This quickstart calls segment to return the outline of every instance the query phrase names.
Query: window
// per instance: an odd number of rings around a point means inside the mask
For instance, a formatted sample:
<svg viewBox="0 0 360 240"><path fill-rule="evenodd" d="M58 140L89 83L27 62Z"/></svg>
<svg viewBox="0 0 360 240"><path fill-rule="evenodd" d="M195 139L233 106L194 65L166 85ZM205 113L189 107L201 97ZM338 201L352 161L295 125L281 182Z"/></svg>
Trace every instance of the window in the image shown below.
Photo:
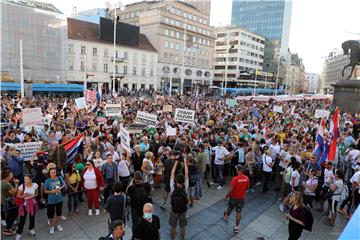
<svg viewBox="0 0 360 240"><path fill-rule="evenodd" d="M134 12L131 12L131 16L132 18L136 15L135 14Z"/></svg>
<svg viewBox="0 0 360 240"><path fill-rule="evenodd" d="M165 36L168 36L169 34L169 30L167 29L165 29Z"/></svg>
<svg viewBox="0 0 360 240"><path fill-rule="evenodd" d="M69 62L68 69L69 67L69 71L73 71L73 63L71 62Z"/></svg>
<svg viewBox="0 0 360 240"><path fill-rule="evenodd" d="M133 53L133 62L136 63L137 61L137 53Z"/></svg>
<svg viewBox="0 0 360 240"><path fill-rule="evenodd" d="M234 37L232 36L239 36L239 32L232 32L231 31L230 36Z"/></svg>
<svg viewBox="0 0 360 240"><path fill-rule="evenodd" d="M150 76L153 76L153 68L150 68Z"/></svg>
<svg viewBox="0 0 360 240"><path fill-rule="evenodd" d="M133 68L133 75L136 75L137 73L135 65Z"/></svg>
<svg viewBox="0 0 360 240"><path fill-rule="evenodd" d="M117 60L118 56L118 51L115 51L115 57Z"/></svg>
<svg viewBox="0 0 360 240"><path fill-rule="evenodd" d="M86 54L86 47L85 46L81 46L81 54Z"/></svg>
<svg viewBox="0 0 360 240"><path fill-rule="evenodd" d="M237 61L237 57L229 57L228 60L230 62L232 62Z"/></svg>
<svg viewBox="0 0 360 240"><path fill-rule="evenodd" d="M180 25L180 22L178 21L175 22L177 27L181 26Z"/></svg>
<svg viewBox="0 0 360 240"><path fill-rule="evenodd" d="M169 22L169 18L165 17L165 23L168 24Z"/></svg>
<svg viewBox="0 0 360 240"><path fill-rule="evenodd" d="M97 56L97 48L93 48L93 56Z"/></svg>
<svg viewBox="0 0 360 240"><path fill-rule="evenodd" d="M118 71L118 65L115 65L115 72L117 75Z"/></svg>
<svg viewBox="0 0 360 240"><path fill-rule="evenodd" d="M97 70L97 65L98 64L94 63L92 65L92 71L96 72Z"/></svg>
<svg viewBox="0 0 360 240"><path fill-rule="evenodd" d="M68 51L69 53L73 53L73 44L69 44L68 47Z"/></svg>
<svg viewBox="0 0 360 240"><path fill-rule="evenodd" d="M84 62L81 62L80 70L83 71L85 71L85 66Z"/></svg>
<svg viewBox="0 0 360 240"><path fill-rule="evenodd" d="M225 69L225 66L215 66L215 69L218 70Z"/></svg>
<svg viewBox="0 0 360 240"><path fill-rule="evenodd" d="M104 57L108 57L108 49L104 49Z"/></svg>
<svg viewBox="0 0 360 240"><path fill-rule="evenodd" d="M170 31L170 36L173 37L174 37L174 33L175 35L174 31Z"/></svg>
<svg viewBox="0 0 360 240"><path fill-rule="evenodd" d="M143 66L142 71L142 76L145 76L145 68Z"/></svg>
<svg viewBox="0 0 360 240"><path fill-rule="evenodd" d="M224 57L217 57L216 59L215 57L215 62L225 62L226 58Z"/></svg>
<svg viewBox="0 0 360 240"><path fill-rule="evenodd" d="M176 32L176 38L180 38L180 33L178 32Z"/></svg>
<svg viewBox="0 0 360 240"><path fill-rule="evenodd" d="M174 20L172 19L170 19L170 24L173 25L174 25Z"/></svg>
<svg viewBox="0 0 360 240"><path fill-rule="evenodd" d="M104 64L103 72L104 71L106 74L108 71L108 64Z"/></svg>
<svg viewBox="0 0 360 240"><path fill-rule="evenodd" d="M219 33L218 35L217 33L217 38L226 37L227 35L227 33Z"/></svg>
<svg viewBox="0 0 360 240"><path fill-rule="evenodd" d="M238 49L233 49L235 48L231 49L230 48L229 53L237 53L238 51Z"/></svg>
<svg viewBox="0 0 360 240"><path fill-rule="evenodd" d="M196 32L196 28L193 24L192 29L192 31Z"/></svg>
<svg viewBox="0 0 360 240"><path fill-rule="evenodd" d="M170 48L173 49L174 47L174 43L172 42L170 42Z"/></svg>
<svg viewBox="0 0 360 240"><path fill-rule="evenodd" d="M193 16L193 20L196 21L197 21L197 17L195 16Z"/></svg>
<svg viewBox="0 0 360 240"><path fill-rule="evenodd" d="M124 52L124 60L128 60L128 53L126 52Z"/></svg>
<svg viewBox="0 0 360 240"><path fill-rule="evenodd" d="M165 41L165 48L169 48L169 42L167 41Z"/></svg>
<svg viewBox="0 0 360 240"><path fill-rule="evenodd" d="M234 70L236 70L237 66L233 65L232 66L228 66L227 69L232 70L236 69Z"/></svg>
<svg viewBox="0 0 360 240"><path fill-rule="evenodd" d="M205 18L203 21L204 24L207 24L207 20Z"/></svg>
<svg viewBox="0 0 360 240"><path fill-rule="evenodd" d="M142 64L146 64L146 55L144 54L142 54Z"/></svg>
<svg viewBox="0 0 360 240"><path fill-rule="evenodd" d="M136 11L135 15L136 17L139 16L139 11Z"/></svg>
<svg viewBox="0 0 360 240"><path fill-rule="evenodd" d="M128 73L127 69L128 69L126 65L124 65L123 68L123 73L126 74Z"/></svg>
<svg viewBox="0 0 360 240"><path fill-rule="evenodd" d="M202 23L203 23L203 20L200 16L199 18L199 22Z"/></svg>
<svg viewBox="0 0 360 240"><path fill-rule="evenodd" d="M179 43L176 43L176 48L175 46L176 50L178 50L180 49L180 47Z"/></svg>
<svg viewBox="0 0 360 240"><path fill-rule="evenodd" d="M239 41L237 40L232 40L234 41L230 41L229 44L230 45L238 45L239 43Z"/></svg>

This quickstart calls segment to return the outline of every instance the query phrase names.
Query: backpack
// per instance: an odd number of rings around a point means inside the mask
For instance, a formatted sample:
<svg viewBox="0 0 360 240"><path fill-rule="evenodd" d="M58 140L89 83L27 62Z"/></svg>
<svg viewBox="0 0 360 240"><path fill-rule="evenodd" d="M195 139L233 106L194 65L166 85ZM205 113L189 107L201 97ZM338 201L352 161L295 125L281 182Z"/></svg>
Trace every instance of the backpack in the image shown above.
<svg viewBox="0 0 360 240"><path fill-rule="evenodd" d="M344 183L342 189L340 193L340 200L342 201L347 199L349 195L349 190L348 186Z"/></svg>
<svg viewBox="0 0 360 240"><path fill-rule="evenodd" d="M174 212L175 213L182 213L187 211L187 205L188 201L187 199L187 195L184 188L179 188L175 186L175 188L171 196L171 201L172 209Z"/></svg>
<svg viewBox="0 0 360 240"><path fill-rule="evenodd" d="M302 222L306 225L302 228L310 232L312 231L312 227L314 222L314 219L311 211L307 206L303 206L303 208L305 212L305 221Z"/></svg>
<svg viewBox="0 0 360 240"><path fill-rule="evenodd" d="M147 191L143 184L137 185L136 183L134 186L134 190L133 195L131 199L131 204L134 208L138 210L142 210L144 204L148 202L148 196Z"/></svg>

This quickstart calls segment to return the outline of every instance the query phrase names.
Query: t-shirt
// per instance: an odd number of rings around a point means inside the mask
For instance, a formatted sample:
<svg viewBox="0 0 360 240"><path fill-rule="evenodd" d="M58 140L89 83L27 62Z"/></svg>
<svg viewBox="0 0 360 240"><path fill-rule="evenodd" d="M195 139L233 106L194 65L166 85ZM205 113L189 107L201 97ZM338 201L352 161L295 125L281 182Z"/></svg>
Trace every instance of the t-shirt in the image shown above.
<svg viewBox="0 0 360 240"><path fill-rule="evenodd" d="M232 180L230 186L233 187L233 191L231 193L229 197L235 199L241 199L245 198L246 194L246 190L248 189L249 183L249 179L246 175L242 174L241 175L235 176Z"/></svg>
<svg viewBox="0 0 360 240"><path fill-rule="evenodd" d="M155 215L152 216L152 220L153 221L149 222L143 218L140 219L135 228L135 230L133 236L135 239L150 240L158 240L160 236L159 237L160 222L159 217Z"/></svg>
<svg viewBox="0 0 360 240"><path fill-rule="evenodd" d="M94 170L90 171L88 168L84 174L83 179L84 177L84 187L87 189L96 189L97 187L96 175Z"/></svg>
<svg viewBox="0 0 360 240"><path fill-rule="evenodd" d="M290 186L297 187L299 186L300 179L300 175L298 171L297 170L293 170L291 174ZM292 179L295 178L294 185L292 185L293 183Z"/></svg>
<svg viewBox="0 0 360 240"><path fill-rule="evenodd" d="M318 181L316 177L314 178L309 178L306 182L307 187L306 187L304 191L305 195L313 196L317 195L315 193L315 190L313 191L309 189L312 188L317 185L318 185Z"/></svg>
<svg viewBox="0 0 360 240"><path fill-rule="evenodd" d="M307 172L308 171L311 169L316 169L316 171L321 171L321 168L319 164L317 163L312 163L309 161L304 164L304 168Z"/></svg>
<svg viewBox="0 0 360 240"><path fill-rule="evenodd" d="M131 172L130 174L129 167L127 167L131 164L126 160L121 160L117 165L118 176L122 177L126 177L130 176Z"/></svg>
<svg viewBox="0 0 360 240"><path fill-rule="evenodd" d="M333 194L332 199L338 201L340 201L341 194L343 187L344 184L342 179L339 179L334 182L334 183L337 187L337 188Z"/></svg>
<svg viewBox="0 0 360 240"><path fill-rule="evenodd" d="M125 200L125 205L126 207L127 198L125 194L122 194L118 195L114 195L108 198L107 202L106 200L105 210L109 213L111 221L112 222L116 220L123 220L125 223L125 217L124 210L125 212L124 206L124 202Z"/></svg>
<svg viewBox="0 0 360 240"><path fill-rule="evenodd" d="M333 169L329 170L326 167L324 170L324 185L329 186L332 182L335 177L333 171Z"/></svg>
<svg viewBox="0 0 360 240"><path fill-rule="evenodd" d="M173 166L175 162L175 161L172 160L168 158L167 159L166 158L164 162L165 172L164 177L164 181L166 180L170 180L171 173Z"/></svg>
<svg viewBox="0 0 360 240"><path fill-rule="evenodd" d="M74 172L73 172L69 174L69 183L72 184L76 184L76 183L81 181L81 178L79 173L78 172L78 171Z"/></svg>
<svg viewBox="0 0 360 240"><path fill-rule="evenodd" d="M100 158L96 159L93 159L94 165L96 168L101 169L101 168L106 162L106 161Z"/></svg>
<svg viewBox="0 0 360 240"><path fill-rule="evenodd" d="M1 200L2 204L5 204L5 200L7 197L14 196L8 192L14 187L10 184L11 183L5 181L1 181Z"/></svg>
<svg viewBox="0 0 360 240"><path fill-rule="evenodd" d="M63 178L59 176L55 179L49 178L45 181L45 188L49 191L54 190L57 188L59 188L64 185L64 180L62 179ZM61 192L57 192L59 193L49 193L48 196L48 204L54 204L62 202L64 199L64 198Z"/></svg>
<svg viewBox="0 0 360 240"><path fill-rule="evenodd" d="M37 183L33 183L31 187L29 187L25 186L25 189L22 183L18 188L21 192L22 190L24 194L33 195L35 194L37 189L38 189L38 185ZM25 203L24 201L24 205L25 207Z"/></svg>
<svg viewBox="0 0 360 240"><path fill-rule="evenodd" d="M228 150L225 147L221 146L216 146L212 148L212 152L213 150L215 153L215 158L214 163L217 165L224 165L224 161L226 156L230 154Z"/></svg>
<svg viewBox="0 0 360 240"><path fill-rule="evenodd" d="M76 169L78 172L82 172L85 167L83 163L77 163L76 165Z"/></svg>
<svg viewBox="0 0 360 240"><path fill-rule="evenodd" d="M270 167L273 161L273 160L270 156L264 155L262 157L263 167L263 171L267 172L271 172L272 171L272 167Z"/></svg>

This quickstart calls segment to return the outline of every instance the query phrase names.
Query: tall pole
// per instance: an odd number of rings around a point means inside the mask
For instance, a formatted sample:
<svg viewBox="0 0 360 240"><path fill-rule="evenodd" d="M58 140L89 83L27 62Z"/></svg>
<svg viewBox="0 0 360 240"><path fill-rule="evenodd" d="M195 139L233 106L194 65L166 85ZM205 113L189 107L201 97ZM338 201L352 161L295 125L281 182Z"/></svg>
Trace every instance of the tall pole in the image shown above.
<svg viewBox="0 0 360 240"><path fill-rule="evenodd" d="M115 58L116 54L115 56L116 50L116 21L117 23L116 18L117 18L116 15L116 7L115 5L114 16L114 35L113 52L113 75L112 84L112 88L111 95L115 90L115 66L116 61L115 63L116 56Z"/></svg>
<svg viewBox="0 0 360 240"><path fill-rule="evenodd" d="M277 69L277 73L275 85L275 97L277 95L278 81L279 77L280 65L280 60L281 56L279 56Z"/></svg>
<svg viewBox="0 0 360 240"><path fill-rule="evenodd" d="M183 93L184 77L185 58L185 53L187 49L186 39L187 37L187 16L185 16L184 25L185 26L184 31L183 43L184 45L183 57L182 68L181 75L180 90L181 96Z"/></svg>
<svg viewBox="0 0 360 240"><path fill-rule="evenodd" d="M227 64L228 60L227 62L228 56L228 51L230 50L226 49L226 52L225 59L226 57L225 62L225 85L223 91L223 98L226 94L227 84Z"/></svg>
<svg viewBox="0 0 360 240"><path fill-rule="evenodd" d="M86 93L85 95L87 88L87 54L85 51L85 59L84 74L84 97L86 97Z"/></svg>
<svg viewBox="0 0 360 240"><path fill-rule="evenodd" d="M254 90L253 95L255 96L256 95L256 91L257 77L257 70L255 70L255 77L254 86Z"/></svg>
<svg viewBox="0 0 360 240"><path fill-rule="evenodd" d="M23 52L22 43L22 39L20 39L20 90L21 98L24 98L24 83L23 66Z"/></svg>

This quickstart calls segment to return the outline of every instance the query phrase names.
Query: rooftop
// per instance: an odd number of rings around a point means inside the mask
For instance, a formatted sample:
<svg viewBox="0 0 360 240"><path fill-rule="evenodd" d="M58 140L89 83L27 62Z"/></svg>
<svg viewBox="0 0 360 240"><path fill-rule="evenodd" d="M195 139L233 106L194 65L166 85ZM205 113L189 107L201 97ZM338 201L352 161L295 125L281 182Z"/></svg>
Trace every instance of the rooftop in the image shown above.
<svg viewBox="0 0 360 240"><path fill-rule="evenodd" d="M59 14L63 14L62 12L53 5L49 3L40 2L27 0L1 0L7 3L19 5L25 7L33 8L42 10Z"/></svg>
<svg viewBox="0 0 360 240"><path fill-rule="evenodd" d="M68 28L68 37L69 39L85 41L102 43L107 44L113 44L113 42L101 40L99 34L99 24L83 21L71 18L67 18ZM150 42L147 37L143 34L139 34L139 45L134 47L135 46L127 46L129 47L133 47L137 49L145 50L150 51L157 52L153 45ZM122 46L126 46L128 45L122 44L118 44L117 45Z"/></svg>

